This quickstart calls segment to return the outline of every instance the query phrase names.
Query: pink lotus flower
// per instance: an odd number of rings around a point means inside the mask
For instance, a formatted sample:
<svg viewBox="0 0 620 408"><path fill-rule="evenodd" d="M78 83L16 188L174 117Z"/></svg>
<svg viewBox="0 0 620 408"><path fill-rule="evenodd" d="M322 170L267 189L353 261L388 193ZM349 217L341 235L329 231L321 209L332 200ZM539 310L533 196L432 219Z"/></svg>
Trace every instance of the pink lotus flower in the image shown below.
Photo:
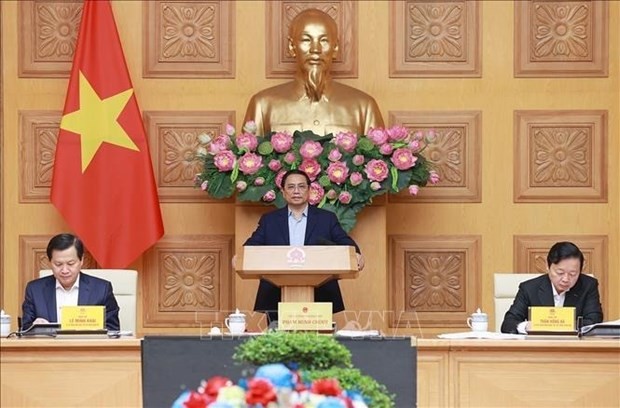
<svg viewBox="0 0 620 408"><path fill-rule="evenodd" d="M291 147L293 143L293 137L287 132L278 132L273 135L271 139L271 143L275 151L279 153L284 153L288 151Z"/></svg>
<svg viewBox="0 0 620 408"><path fill-rule="evenodd" d="M307 174L311 181L314 181L318 175L321 171L321 167L319 163L316 159L306 159L301 162L299 169Z"/></svg>
<svg viewBox="0 0 620 408"><path fill-rule="evenodd" d="M349 180L352 186L356 186L362 183L363 179L363 175L361 173L357 172L353 172L349 178Z"/></svg>
<svg viewBox="0 0 620 408"><path fill-rule="evenodd" d="M217 153L214 157L214 164L218 169L221 172L231 171L233 169L235 162L235 157L234 153L230 150L224 150Z"/></svg>
<svg viewBox="0 0 620 408"><path fill-rule="evenodd" d="M359 166L363 165L365 161L365 157L363 155L357 154L352 159L353 164Z"/></svg>
<svg viewBox="0 0 620 408"><path fill-rule="evenodd" d="M237 181L236 186L236 188L238 192L242 192L246 190L247 186L247 184L245 181L239 180L241 181Z"/></svg>
<svg viewBox="0 0 620 408"><path fill-rule="evenodd" d="M310 205L315 205L319 204L321 200L322 200L325 193L323 188L319 183L315 182L313 182L310 186L309 192L309 196L308 200Z"/></svg>
<svg viewBox="0 0 620 408"><path fill-rule="evenodd" d="M385 162L381 160L373 159L368 162L365 168L365 171L368 178L370 180L379 182L385 180L388 176L388 166Z"/></svg>
<svg viewBox="0 0 620 408"><path fill-rule="evenodd" d="M260 169L262 165L262 158L260 155L253 153L245 153L239 160L239 170L243 173L247 175L251 175L256 173Z"/></svg>
<svg viewBox="0 0 620 408"><path fill-rule="evenodd" d="M408 187L408 191L410 195L414 196L418 194L419 190L419 186L417 185L411 185Z"/></svg>
<svg viewBox="0 0 620 408"><path fill-rule="evenodd" d="M246 151L253 151L257 148L258 144L258 140L256 136L250 133L244 133L236 137L235 143L239 149L246 149Z"/></svg>
<svg viewBox="0 0 620 408"><path fill-rule="evenodd" d="M318 157L322 152L323 148L319 142L309 140L304 142L301 146L299 150L301 156L305 159L310 159Z"/></svg>
<svg viewBox="0 0 620 408"><path fill-rule="evenodd" d="M209 153L214 155L224 150L228 150L231 144L231 141L228 135L219 135L210 142L209 147Z"/></svg>
<svg viewBox="0 0 620 408"><path fill-rule="evenodd" d="M327 193L326 195L328 199L332 200L336 198L338 195L336 191L332 189L330 189Z"/></svg>
<svg viewBox="0 0 620 408"><path fill-rule="evenodd" d="M374 129L370 129L367 136L375 145L382 145L387 142L388 138L388 134L382 129L378 128Z"/></svg>
<svg viewBox="0 0 620 408"><path fill-rule="evenodd" d="M392 145L390 143L386 143L382 145L381 145L379 149L380 153L384 155L390 155L394 149Z"/></svg>
<svg viewBox="0 0 620 408"><path fill-rule="evenodd" d="M226 124L225 129L225 131L226 135L230 136L234 136L235 132L235 127L230 124Z"/></svg>
<svg viewBox="0 0 620 408"><path fill-rule="evenodd" d="M370 186L371 190L375 191L379 191L377 190L381 189L381 184L378 182L375 181L370 184Z"/></svg>
<svg viewBox="0 0 620 408"><path fill-rule="evenodd" d="M429 173L429 180L431 184L436 184L440 181L440 177L438 173L434 170L431 170Z"/></svg>
<svg viewBox="0 0 620 408"><path fill-rule="evenodd" d="M296 161L296 157L294 153L290 152L289 152L285 154L284 161L288 164L292 164Z"/></svg>
<svg viewBox="0 0 620 408"><path fill-rule="evenodd" d="M332 161L333 162L340 160L342 158L342 154L340 152L337 148L335 148L331 150L328 155L328 160Z"/></svg>
<svg viewBox="0 0 620 408"><path fill-rule="evenodd" d="M408 129L404 127L399 125L396 125L386 130L390 141L400 141L406 139L408 135Z"/></svg>
<svg viewBox="0 0 620 408"><path fill-rule="evenodd" d="M243 131L246 132L253 134L256 134L257 130L257 126L255 122L256 121L251 120L247 122L246 122L243 128Z"/></svg>
<svg viewBox="0 0 620 408"><path fill-rule="evenodd" d="M352 152L357 145L357 135L351 132L340 132L335 135L334 139L334 143L345 151L348 152Z"/></svg>
<svg viewBox="0 0 620 408"><path fill-rule="evenodd" d="M262 200L266 202L270 202L275 200L276 196L274 190L269 190L263 195Z"/></svg>
<svg viewBox="0 0 620 408"><path fill-rule="evenodd" d="M343 204L347 204L351 202L352 196L350 192L346 191L342 191L339 195L338 200Z"/></svg>
<svg viewBox="0 0 620 408"><path fill-rule="evenodd" d="M200 187L202 191L206 191L208 187L208 181L206 180L203 182L202 183Z"/></svg>
<svg viewBox="0 0 620 408"><path fill-rule="evenodd" d="M438 134L432 129L427 132L426 138L425 138L427 143L431 144L435 142L438 136Z"/></svg>
<svg viewBox="0 0 620 408"><path fill-rule="evenodd" d="M281 189L282 188L282 184L283 178L286 173L286 171L282 170L276 175L275 182L276 186Z"/></svg>
<svg viewBox="0 0 620 408"><path fill-rule="evenodd" d="M275 159L271 159L268 165L268 167L269 169L275 172L276 172L282 168L282 165L280 161Z"/></svg>
<svg viewBox="0 0 620 408"><path fill-rule="evenodd" d="M395 167L400 170L407 170L414 166L417 160L417 158L412 153L410 149L406 148L400 148L395 150L392 156L391 160Z"/></svg>
<svg viewBox="0 0 620 408"><path fill-rule="evenodd" d="M262 177L257 177L254 182L255 185L257 186L261 186L265 184L265 179Z"/></svg>
<svg viewBox="0 0 620 408"><path fill-rule="evenodd" d="M349 170L345 162L333 162L329 164L329 165L326 171L330 180L334 183L341 184L346 181L349 173Z"/></svg>
<svg viewBox="0 0 620 408"><path fill-rule="evenodd" d="M422 141L420 140L424 139L424 135L422 131L418 130L413 135L413 139L418 141Z"/></svg>
<svg viewBox="0 0 620 408"><path fill-rule="evenodd" d="M408 145L409 149L413 150L411 151L413 152L417 152L420 148L420 141L416 139L414 140L412 140Z"/></svg>

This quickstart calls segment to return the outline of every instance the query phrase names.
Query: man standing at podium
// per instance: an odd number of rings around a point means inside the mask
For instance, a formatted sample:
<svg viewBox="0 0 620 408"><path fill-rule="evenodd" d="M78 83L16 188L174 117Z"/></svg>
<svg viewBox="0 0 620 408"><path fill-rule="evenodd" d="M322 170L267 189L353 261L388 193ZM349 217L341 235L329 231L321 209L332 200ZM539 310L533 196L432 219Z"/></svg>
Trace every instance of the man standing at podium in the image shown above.
<svg viewBox="0 0 620 408"><path fill-rule="evenodd" d="M356 250L359 270L364 268L364 259L356 243L342 228L335 214L329 211L317 208L308 204L310 180L306 173L299 170L289 170L282 179L282 194L288 205L282 208L263 215L259 221L258 227L244 244L245 246L268 245L288 245L292 246L315 245L341 245L354 246ZM254 310L267 313L268 321L277 320L277 313L278 303L281 298L281 289L265 280L261 280L256 299ZM333 302L333 314L344 310L344 304L337 280L332 280L315 289L315 302Z"/></svg>

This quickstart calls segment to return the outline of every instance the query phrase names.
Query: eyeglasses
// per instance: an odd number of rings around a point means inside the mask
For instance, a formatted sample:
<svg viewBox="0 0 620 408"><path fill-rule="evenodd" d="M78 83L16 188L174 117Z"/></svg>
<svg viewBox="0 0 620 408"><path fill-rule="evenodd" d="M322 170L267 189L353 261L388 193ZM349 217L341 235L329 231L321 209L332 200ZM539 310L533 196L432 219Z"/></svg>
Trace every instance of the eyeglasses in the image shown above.
<svg viewBox="0 0 620 408"><path fill-rule="evenodd" d="M308 189L308 185L306 184L296 184L298 185L292 184L290 184L285 186L285 190L288 191L295 191L296 189L300 191L304 191Z"/></svg>

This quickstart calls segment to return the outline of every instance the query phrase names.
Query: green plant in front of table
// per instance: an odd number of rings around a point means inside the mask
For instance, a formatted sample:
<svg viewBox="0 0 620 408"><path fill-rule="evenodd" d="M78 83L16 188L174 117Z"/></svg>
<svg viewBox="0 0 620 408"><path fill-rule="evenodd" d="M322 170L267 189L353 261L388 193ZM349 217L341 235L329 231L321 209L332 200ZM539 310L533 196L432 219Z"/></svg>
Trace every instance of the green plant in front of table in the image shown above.
<svg viewBox="0 0 620 408"><path fill-rule="evenodd" d="M388 390L385 386L369 376L362 374L360 370L355 368L349 368L334 367L324 370L316 370L304 371L302 374L303 380L311 382L315 380L332 378L337 379L340 385L345 389L355 389L370 401L369 406L375 408L390 408L394 407L394 395L390 394Z"/></svg>
<svg viewBox="0 0 620 408"><path fill-rule="evenodd" d="M314 333L302 333L270 332L239 345L232 358L239 362L246 362L258 366L271 363L280 363L297 365L300 369L327 369L333 367L352 367L350 350L329 336L318 335Z"/></svg>

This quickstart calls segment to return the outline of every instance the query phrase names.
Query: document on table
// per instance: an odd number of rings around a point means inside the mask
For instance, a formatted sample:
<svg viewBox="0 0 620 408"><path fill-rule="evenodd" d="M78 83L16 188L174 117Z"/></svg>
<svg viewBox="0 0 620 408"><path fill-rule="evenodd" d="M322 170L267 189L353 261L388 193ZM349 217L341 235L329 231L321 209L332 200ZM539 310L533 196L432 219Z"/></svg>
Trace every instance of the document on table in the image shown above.
<svg viewBox="0 0 620 408"><path fill-rule="evenodd" d="M592 335L615 336L620 336L620 319L616 320L583 326L580 330L582 335Z"/></svg>
<svg viewBox="0 0 620 408"><path fill-rule="evenodd" d="M381 336L381 333L377 330L338 330L335 334L336 336L347 337L376 337Z"/></svg>
<svg viewBox="0 0 620 408"><path fill-rule="evenodd" d="M438 337L444 339L483 339L506 340L513 340L524 339L527 337L525 335L515 334L511 334L495 332L479 332L469 331L467 332L451 333L439 334Z"/></svg>

